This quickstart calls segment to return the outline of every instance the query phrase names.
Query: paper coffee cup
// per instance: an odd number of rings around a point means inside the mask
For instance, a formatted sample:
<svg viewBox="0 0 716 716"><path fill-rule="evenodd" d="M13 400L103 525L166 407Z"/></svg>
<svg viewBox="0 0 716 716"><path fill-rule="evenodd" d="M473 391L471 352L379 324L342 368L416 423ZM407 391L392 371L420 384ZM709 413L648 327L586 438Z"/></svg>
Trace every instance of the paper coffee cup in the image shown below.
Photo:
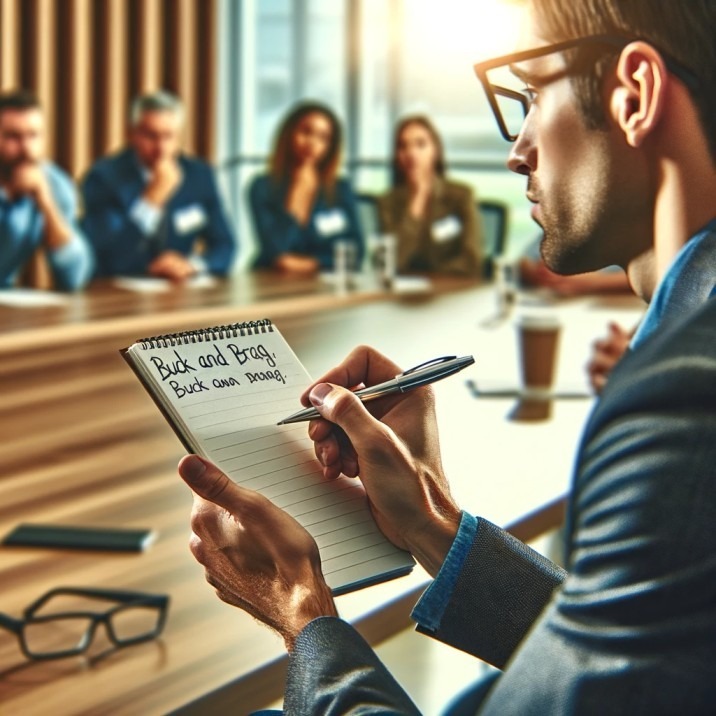
<svg viewBox="0 0 716 716"><path fill-rule="evenodd" d="M549 398L554 381L558 350L561 324L557 316L550 314L523 314L516 319L520 373L523 395L532 398Z"/></svg>

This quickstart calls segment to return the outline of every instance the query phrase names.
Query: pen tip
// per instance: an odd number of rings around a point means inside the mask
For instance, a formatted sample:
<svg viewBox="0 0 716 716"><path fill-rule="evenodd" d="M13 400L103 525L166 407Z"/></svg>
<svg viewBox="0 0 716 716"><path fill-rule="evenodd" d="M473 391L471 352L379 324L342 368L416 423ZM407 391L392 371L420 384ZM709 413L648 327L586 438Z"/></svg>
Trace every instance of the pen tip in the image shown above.
<svg viewBox="0 0 716 716"><path fill-rule="evenodd" d="M278 422L277 425L282 425L286 422L283 420L282 420Z"/></svg>

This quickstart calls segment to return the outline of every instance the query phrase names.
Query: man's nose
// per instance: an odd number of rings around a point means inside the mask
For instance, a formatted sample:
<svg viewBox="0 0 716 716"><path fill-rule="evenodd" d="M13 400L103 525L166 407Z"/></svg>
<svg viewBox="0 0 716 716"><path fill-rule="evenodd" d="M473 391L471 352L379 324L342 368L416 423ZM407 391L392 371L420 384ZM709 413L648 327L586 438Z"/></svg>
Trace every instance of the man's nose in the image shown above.
<svg viewBox="0 0 716 716"><path fill-rule="evenodd" d="M513 145L509 154L507 165L510 170L516 173L528 176L533 171L536 169L537 157L536 148L527 121L525 121L516 140Z"/></svg>

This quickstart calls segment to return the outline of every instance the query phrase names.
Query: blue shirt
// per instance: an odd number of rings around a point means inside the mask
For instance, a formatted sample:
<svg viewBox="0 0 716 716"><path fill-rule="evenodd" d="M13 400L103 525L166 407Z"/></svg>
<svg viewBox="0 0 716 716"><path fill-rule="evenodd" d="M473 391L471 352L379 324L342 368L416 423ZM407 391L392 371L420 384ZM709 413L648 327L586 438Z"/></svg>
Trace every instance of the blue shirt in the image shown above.
<svg viewBox="0 0 716 716"><path fill-rule="evenodd" d="M52 163L44 161L42 168L49 185L52 196L62 217L71 229L70 240L64 245L55 249L47 249L46 255L57 288L65 290L75 290L84 286L89 279L93 269L93 255L84 237L76 224L77 200L75 188L68 175ZM34 199L26 194L11 198L0 188L0 288L10 288L15 285L18 275L38 247L42 245L45 233L45 218Z"/></svg>
<svg viewBox="0 0 716 716"><path fill-rule="evenodd" d="M350 184L342 178L336 182L334 195L330 200L322 191L317 197L306 225L302 225L284 208L287 190L287 186L277 186L269 175L260 175L252 181L249 191L249 199L254 226L259 243L259 253L254 262L254 268L271 267L281 254L292 253L315 257L321 268L329 269L333 267L334 246L337 241L344 240L352 241L356 248L356 267L360 268L364 253L364 239L359 220L356 198Z"/></svg>
<svg viewBox="0 0 716 716"><path fill-rule="evenodd" d="M678 319L699 306L716 294L716 219L714 219L684 245L676 256L666 274L656 290L648 308L630 344L633 349L655 332L657 328Z"/></svg>
<svg viewBox="0 0 716 716"><path fill-rule="evenodd" d="M636 347L659 328L688 314L716 295L716 218L688 241L678 253L656 291L641 323L631 342L631 348ZM480 519L463 512L461 521L456 537L438 574L413 609L411 616L420 626L431 632L437 631L463 565L477 534Z"/></svg>

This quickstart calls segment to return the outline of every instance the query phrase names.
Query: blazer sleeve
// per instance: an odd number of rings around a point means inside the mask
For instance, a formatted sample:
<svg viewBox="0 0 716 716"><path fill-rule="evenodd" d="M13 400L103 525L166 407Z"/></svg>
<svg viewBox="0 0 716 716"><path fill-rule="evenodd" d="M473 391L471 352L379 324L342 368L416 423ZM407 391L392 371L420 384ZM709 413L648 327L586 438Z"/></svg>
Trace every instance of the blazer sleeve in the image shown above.
<svg viewBox="0 0 716 716"><path fill-rule="evenodd" d="M84 208L82 227L95 253L97 275L102 276L143 273L150 259L149 249L144 235L139 227L130 217L130 205L125 205L106 175L95 167L88 172L81 184ZM139 191L132 201L140 196Z"/></svg>
<svg viewBox="0 0 716 716"><path fill-rule="evenodd" d="M499 668L503 668L515 650L547 605L555 589L561 585L566 575L565 571L486 519L480 517L475 540L466 558L437 630L433 631L419 625L417 630L474 655Z"/></svg>
<svg viewBox="0 0 716 716"><path fill-rule="evenodd" d="M420 712L405 692L398 684L371 648L351 626L337 618L325 617L310 622L302 631L290 656L284 700L284 713L288 716L305 716L329 714L356 715L361 714L419 716Z"/></svg>

